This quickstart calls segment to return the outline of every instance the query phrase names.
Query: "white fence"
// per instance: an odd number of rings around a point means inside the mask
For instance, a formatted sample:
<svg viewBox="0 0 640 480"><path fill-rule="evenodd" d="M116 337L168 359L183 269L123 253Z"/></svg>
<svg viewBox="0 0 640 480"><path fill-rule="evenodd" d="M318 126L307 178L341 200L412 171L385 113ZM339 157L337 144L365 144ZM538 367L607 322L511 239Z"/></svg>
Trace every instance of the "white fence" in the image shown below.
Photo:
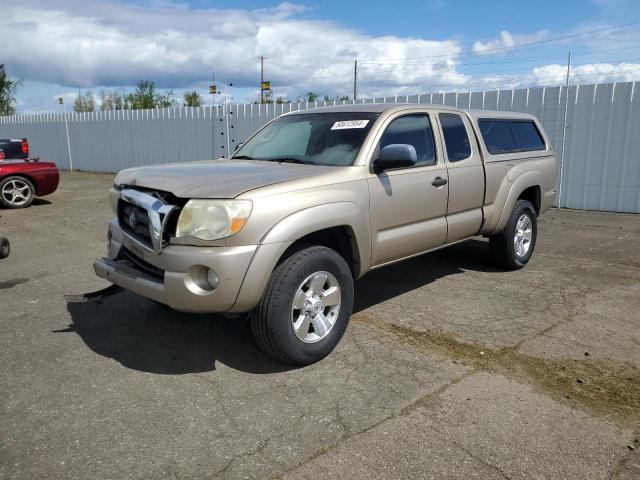
<svg viewBox="0 0 640 480"><path fill-rule="evenodd" d="M172 162L181 162L227 156L237 143L275 116L294 110L335 105L331 102L280 104L246 104L212 107L59 114L21 115L0 118L0 137L28 137L32 154L57 163L61 168L100 172L116 172L126 167ZM560 206L571 208L640 213L640 101L639 82L573 86L568 88L567 120ZM563 87L539 88L461 93L439 93L358 100L357 103L400 103L411 102L532 113L540 119L556 151L559 170L567 89Z"/></svg>

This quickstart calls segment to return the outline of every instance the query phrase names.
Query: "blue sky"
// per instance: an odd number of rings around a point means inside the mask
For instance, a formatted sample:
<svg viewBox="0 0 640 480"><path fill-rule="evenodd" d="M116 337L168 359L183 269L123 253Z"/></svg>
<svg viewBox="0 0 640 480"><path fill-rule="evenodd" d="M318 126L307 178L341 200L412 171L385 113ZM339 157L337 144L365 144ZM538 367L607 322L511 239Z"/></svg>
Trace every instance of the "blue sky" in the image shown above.
<svg viewBox="0 0 640 480"><path fill-rule="evenodd" d="M439 91L462 91L558 84L564 81L567 51L574 55L572 83L640 80L640 0L523 1L409 0L356 2L329 0L311 2L221 1L31 0L4 0L0 28L12 42L0 42L0 58L12 76L22 78L18 108L20 112L56 111L55 99L61 95L70 104L79 87L96 93L103 89L130 90L137 80L153 80L162 89L173 89L178 97L187 89L197 89L211 102L206 90L213 69L217 72L218 83L225 81L235 84L229 91L234 101L252 101L258 96L259 55L265 55L265 78L272 81L274 93L293 100L309 91L331 96L352 94L353 60L359 60L359 90L361 97Z"/></svg>

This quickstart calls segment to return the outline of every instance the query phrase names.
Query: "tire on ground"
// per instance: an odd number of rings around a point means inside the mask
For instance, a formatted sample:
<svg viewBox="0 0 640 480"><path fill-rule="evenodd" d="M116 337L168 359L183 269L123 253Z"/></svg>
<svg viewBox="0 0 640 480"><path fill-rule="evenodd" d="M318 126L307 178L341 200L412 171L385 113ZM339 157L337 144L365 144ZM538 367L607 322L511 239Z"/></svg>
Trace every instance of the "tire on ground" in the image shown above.
<svg viewBox="0 0 640 480"><path fill-rule="evenodd" d="M25 177L17 176L10 176L5 178L0 181L0 204L5 207L12 209L21 208L25 208L29 206L33 201L35 196L35 189L33 183ZM26 200L24 203L17 204L13 203L7 198L5 198L5 194L3 192L4 186L13 181L18 181L23 183L27 187Z"/></svg>
<svg viewBox="0 0 640 480"><path fill-rule="evenodd" d="M323 246L304 246L289 256L276 267L272 273L260 303L249 315L254 338L259 347L269 355L282 362L294 365L304 365L316 362L327 356L336 346L346 330L353 307L354 289L352 272L343 257L333 250ZM293 300L299 287L308 277L317 272L330 272L338 282L341 292L340 305L335 322L325 337L313 343L306 343L299 339L294 330L292 319Z"/></svg>
<svg viewBox="0 0 640 480"><path fill-rule="evenodd" d="M495 235L489 237L490 252L492 260L498 266L510 270L515 270L524 267L530 259L533 253L535 247L537 236L537 218L534 206L527 200L520 199L516 203L512 211L506 226L503 231ZM525 254L520 255L516 252L515 239L517 232L517 224L519 220L523 215L528 216L531 223L531 240L528 248Z"/></svg>
<svg viewBox="0 0 640 480"><path fill-rule="evenodd" d="M8 257L10 253L10 244L9 240L3 237L0 237L0 259L3 259Z"/></svg>

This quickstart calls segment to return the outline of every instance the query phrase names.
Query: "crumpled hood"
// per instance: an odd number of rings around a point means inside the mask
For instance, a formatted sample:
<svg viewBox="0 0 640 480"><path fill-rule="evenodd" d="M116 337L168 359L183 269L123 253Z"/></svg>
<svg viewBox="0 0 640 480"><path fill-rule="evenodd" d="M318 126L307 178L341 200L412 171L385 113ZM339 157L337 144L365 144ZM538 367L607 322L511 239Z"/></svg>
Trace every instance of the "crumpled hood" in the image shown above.
<svg viewBox="0 0 640 480"><path fill-rule="evenodd" d="M116 184L137 186L170 192L180 198L233 198L249 190L278 183L322 174L332 170L332 167L263 161L218 159L212 160L132 168L121 171L115 179Z"/></svg>

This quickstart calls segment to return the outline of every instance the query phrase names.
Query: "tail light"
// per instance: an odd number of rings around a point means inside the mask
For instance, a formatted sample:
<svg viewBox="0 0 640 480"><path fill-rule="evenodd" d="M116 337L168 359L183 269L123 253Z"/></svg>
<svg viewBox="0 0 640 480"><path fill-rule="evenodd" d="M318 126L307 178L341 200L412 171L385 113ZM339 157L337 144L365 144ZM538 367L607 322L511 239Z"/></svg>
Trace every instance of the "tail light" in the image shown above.
<svg viewBox="0 0 640 480"><path fill-rule="evenodd" d="M4 160L5 159L5 155L3 151L1 149L0 152L0 160Z"/></svg>
<svg viewBox="0 0 640 480"><path fill-rule="evenodd" d="M29 147L28 142L26 138L23 138L21 142L21 150L24 156L27 157L28 157L29 153Z"/></svg>

